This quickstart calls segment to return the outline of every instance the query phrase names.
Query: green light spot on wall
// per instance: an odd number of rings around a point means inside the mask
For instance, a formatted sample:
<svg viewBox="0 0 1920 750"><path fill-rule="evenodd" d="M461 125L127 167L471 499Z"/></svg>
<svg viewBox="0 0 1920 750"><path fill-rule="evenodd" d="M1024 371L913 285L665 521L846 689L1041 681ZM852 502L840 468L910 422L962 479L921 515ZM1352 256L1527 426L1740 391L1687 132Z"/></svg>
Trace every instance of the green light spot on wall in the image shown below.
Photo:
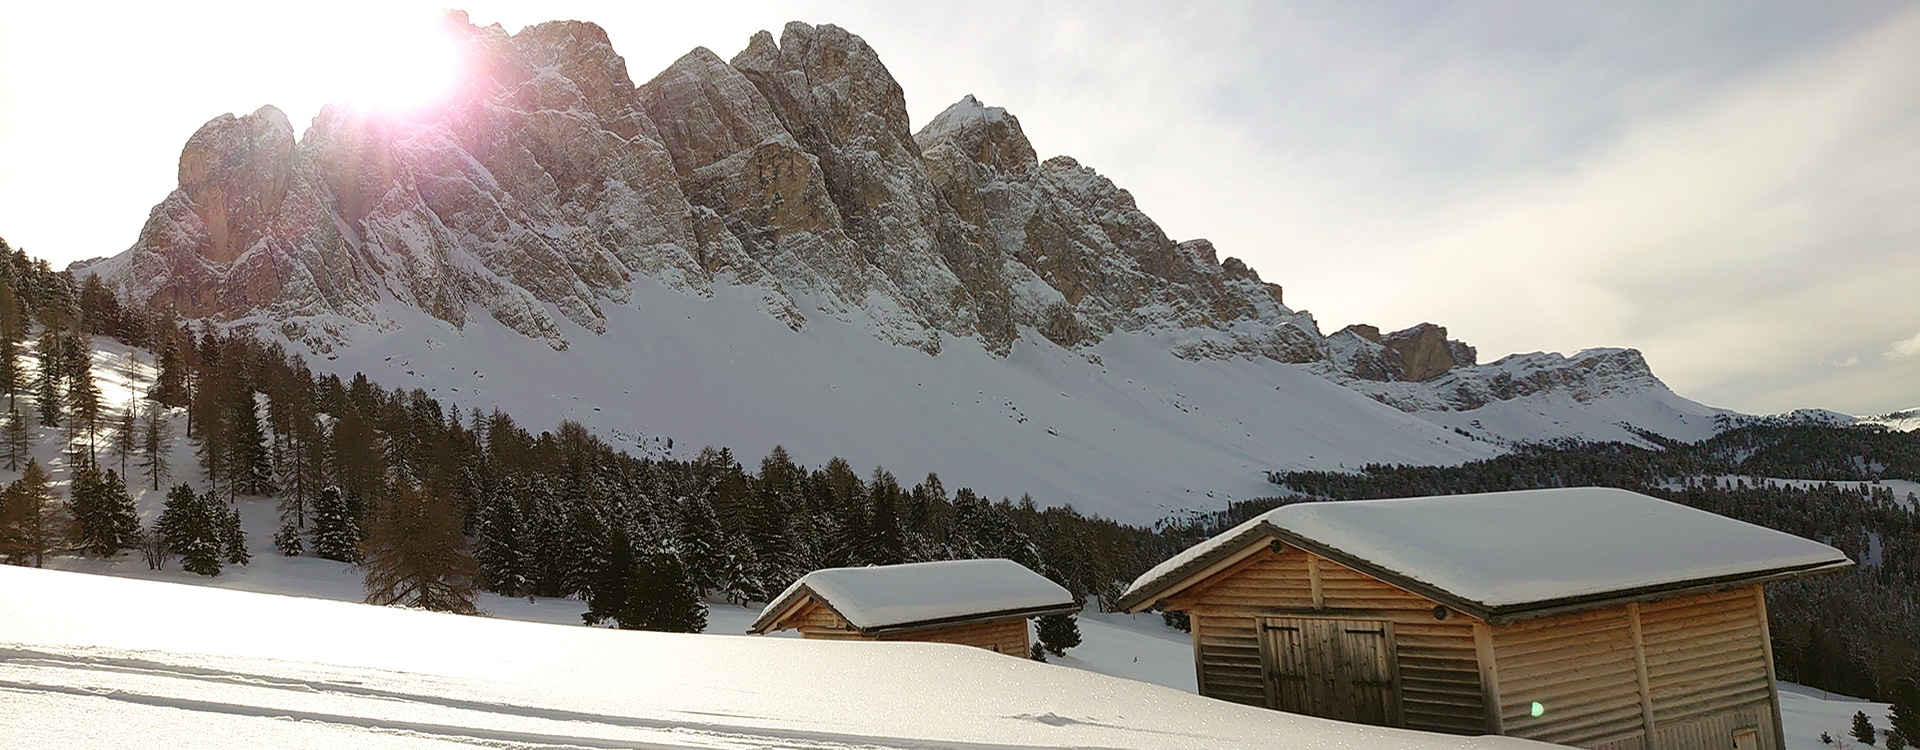
<svg viewBox="0 0 1920 750"><path fill-rule="evenodd" d="M1537 701L1531 703L1530 711L1531 717L1539 717L1545 714L1545 708L1543 704Z"/></svg>

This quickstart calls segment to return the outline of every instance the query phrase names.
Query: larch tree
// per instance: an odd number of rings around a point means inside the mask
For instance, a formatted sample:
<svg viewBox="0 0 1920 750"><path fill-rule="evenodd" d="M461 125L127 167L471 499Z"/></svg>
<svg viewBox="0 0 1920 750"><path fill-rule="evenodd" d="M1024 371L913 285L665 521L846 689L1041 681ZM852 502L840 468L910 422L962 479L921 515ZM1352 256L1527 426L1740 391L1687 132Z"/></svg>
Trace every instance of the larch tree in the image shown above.
<svg viewBox="0 0 1920 750"><path fill-rule="evenodd" d="M139 434L139 429L137 412L138 400L130 398L120 412L114 419L109 445L109 453L119 462L119 471L122 476L127 475L128 461L137 453Z"/></svg>
<svg viewBox="0 0 1920 750"><path fill-rule="evenodd" d="M0 425L0 449L4 449L8 471L18 471L22 460L31 457L31 441L29 429L24 418L17 409L10 408L5 418L4 425Z"/></svg>
<svg viewBox="0 0 1920 750"><path fill-rule="evenodd" d="M48 489L48 478L36 460L29 459L20 478L11 483L0 496L0 559L10 564L43 567L46 556L59 549L70 523L61 506L55 502Z"/></svg>
<svg viewBox="0 0 1920 750"><path fill-rule="evenodd" d="M47 329L36 344L37 366L34 383L40 425L44 427L59 427L62 421L62 400L58 348L59 332Z"/></svg>
<svg viewBox="0 0 1920 750"><path fill-rule="evenodd" d="M443 491L431 487L421 488L402 481L389 499L376 503L371 532L365 544L365 586L367 603L466 614L478 614L475 603L477 567L461 531L461 514Z"/></svg>
<svg viewBox="0 0 1920 750"><path fill-rule="evenodd" d="M0 320L0 394L7 395L9 402L9 408L12 408L22 384L18 335L14 325Z"/></svg>
<svg viewBox="0 0 1920 750"><path fill-rule="evenodd" d="M101 393L90 371L83 369L76 373L71 373L67 395L70 408L69 434L84 434L87 441L87 457L90 463L97 459L96 442L98 428L102 412Z"/></svg>
<svg viewBox="0 0 1920 750"><path fill-rule="evenodd" d="M157 491L161 483L170 473L170 454L172 450L172 433L164 404L150 405L141 421L138 443L140 468L147 474L153 489Z"/></svg>

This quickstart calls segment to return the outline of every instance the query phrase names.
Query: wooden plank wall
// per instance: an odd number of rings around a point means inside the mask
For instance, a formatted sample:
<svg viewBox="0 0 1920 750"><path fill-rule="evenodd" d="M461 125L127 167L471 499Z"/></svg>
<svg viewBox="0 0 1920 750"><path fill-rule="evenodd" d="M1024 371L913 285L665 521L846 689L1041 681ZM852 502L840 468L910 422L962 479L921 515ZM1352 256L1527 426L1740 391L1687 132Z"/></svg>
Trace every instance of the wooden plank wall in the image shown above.
<svg viewBox="0 0 1920 750"><path fill-rule="evenodd" d="M1618 739L1644 736L1643 714L1630 620L1624 606L1604 610L1493 627L1493 638L1503 725L1509 735L1568 745L1622 747ZM1538 701L1544 710L1541 716L1532 716L1532 705Z"/></svg>
<svg viewBox="0 0 1920 750"><path fill-rule="evenodd" d="M947 643L979 647L1005 654L1024 657L1028 655L1029 644L1026 618L1005 618L1003 619L879 636L878 640L889 641L909 641Z"/></svg>
<svg viewBox="0 0 1920 750"><path fill-rule="evenodd" d="M1664 750L1721 750L1731 747L1734 730L1756 729L1765 749L1783 747L1772 722L1773 700L1757 593L1753 586L1732 591L1683 597L1492 628L1503 723L1508 734L1556 743L1611 750L1646 747L1646 710L1652 710L1652 746ZM1535 700L1546 708L1542 717L1530 716ZM1638 659L1644 658L1645 701Z"/></svg>
<svg viewBox="0 0 1920 750"><path fill-rule="evenodd" d="M1167 608L1187 611L1193 621L1202 695L1252 705L1272 705L1261 661L1258 618L1269 616L1317 615L1391 621L1394 625L1404 724L1408 728L1477 735L1487 731L1472 618L1456 613L1444 621L1433 618L1435 603L1299 549L1287 548L1281 553L1263 552L1189 590ZM1315 609L1317 588L1320 609Z"/></svg>
<svg viewBox="0 0 1920 750"><path fill-rule="evenodd" d="M793 627L801 633L804 638L835 640L869 640L854 630L850 624L826 607L811 601L783 624Z"/></svg>
<svg viewBox="0 0 1920 750"><path fill-rule="evenodd" d="M1664 750L1726 750L1735 747L1733 735L1742 729L1756 731L1762 748L1783 748L1775 733L1770 714L1770 705L1756 704L1747 707L1667 725L1660 725L1656 730L1654 747Z"/></svg>
<svg viewBox="0 0 1920 750"><path fill-rule="evenodd" d="M1768 675L1767 649L1756 587L1643 604L1639 607L1658 748L1731 748L1731 732L1741 728L1757 728L1763 748L1782 748L1772 718L1774 695Z"/></svg>
<svg viewBox="0 0 1920 750"><path fill-rule="evenodd" d="M834 640L870 640L932 642L974 646L1010 655L1027 656L1029 647L1027 618L1007 618L869 637L854 630L849 623L818 602L810 602L786 622L797 630L806 638Z"/></svg>

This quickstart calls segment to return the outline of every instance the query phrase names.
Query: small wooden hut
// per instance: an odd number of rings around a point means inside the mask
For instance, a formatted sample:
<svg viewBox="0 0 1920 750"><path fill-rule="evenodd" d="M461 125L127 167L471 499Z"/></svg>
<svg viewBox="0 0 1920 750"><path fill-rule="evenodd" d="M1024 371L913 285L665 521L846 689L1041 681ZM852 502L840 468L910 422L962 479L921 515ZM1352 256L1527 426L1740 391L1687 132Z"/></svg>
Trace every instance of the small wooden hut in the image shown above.
<svg viewBox="0 0 1920 750"><path fill-rule="evenodd" d="M1125 611L1172 610L1189 615L1200 693L1220 699L1342 720L1462 734L1501 734L1606 750L1780 750L1784 746L1762 587L1768 581L1849 567L1852 563L1833 547L1624 490L1576 488L1389 500L1295 504L1275 509L1195 547L1144 574L1116 604Z"/></svg>
<svg viewBox="0 0 1920 750"><path fill-rule="evenodd" d="M1003 559L980 559L818 570L800 578L764 609L748 632L757 634L792 628L808 639L923 641L974 646L1012 655L1026 656L1029 648L1027 620L1034 616L1069 613L1078 610L1069 591L1018 563Z"/></svg>

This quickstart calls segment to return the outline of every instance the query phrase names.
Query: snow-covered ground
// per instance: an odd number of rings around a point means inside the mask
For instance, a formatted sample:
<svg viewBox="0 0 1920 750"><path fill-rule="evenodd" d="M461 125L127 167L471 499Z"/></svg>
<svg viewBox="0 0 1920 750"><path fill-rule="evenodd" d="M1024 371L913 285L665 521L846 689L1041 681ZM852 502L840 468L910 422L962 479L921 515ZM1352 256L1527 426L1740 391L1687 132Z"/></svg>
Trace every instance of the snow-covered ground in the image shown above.
<svg viewBox="0 0 1920 750"><path fill-rule="evenodd" d="M1454 737L1355 725L1228 704L1167 688L963 647L939 644L834 642L736 636L669 634L513 622L43 570L0 569L0 598L9 608L0 622L0 734L10 746L147 748L258 747L734 748L1015 747L1193 748L1273 747L1524 748L1544 745L1502 737Z"/></svg>
<svg viewBox="0 0 1920 750"><path fill-rule="evenodd" d="M709 611L708 636L625 633L581 626L582 601L481 596L480 605L492 618L462 618L352 605L364 595L356 568L311 557L284 558L270 547L278 516L271 500L244 498L238 503L255 561L208 578L173 569L154 572L130 555L111 560L55 557L49 567L106 575L79 577L44 571L0 570L0 738L22 747L417 747L464 746L521 747L1010 746L1195 747L1268 746L1276 735L1299 739L1289 746L1518 747L1510 742L1392 733L1237 707L1196 697L1190 640L1152 615L1082 614L1083 643L1049 666L963 649L905 644L881 646L795 642L791 635L719 637L746 632L758 609L715 604ZM1854 711L1865 709L1883 728L1885 707L1786 686L1782 695L1791 749L1816 750L1822 731L1841 738ZM110 340L95 339L95 368L109 413L151 383L151 364ZM36 455L65 494L64 431L35 428ZM143 523L157 517L162 497L144 486L133 476ZM175 475L196 476L190 444L174 441ZM253 597L244 591L300 597ZM0 468L0 482L19 476ZM96 718L110 706L113 722Z"/></svg>
<svg viewBox="0 0 1920 750"><path fill-rule="evenodd" d="M418 670L413 661L382 662L390 648L375 634L393 626L380 615L353 614L378 608L313 609L330 617L348 618L334 628L286 622L284 629L272 621L309 616L274 614L287 607L320 606L288 604L286 597L204 600L197 591L204 588L282 594L347 603L358 602L363 596L358 570L346 564L309 557L285 558L272 550L269 537L277 524L273 504L265 500L241 500L240 507L254 561L248 566L228 566L219 577L211 578L185 573L176 567L154 573L131 555L111 560L58 557L49 562L50 567L104 575L14 590L16 580L0 576L0 602L5 602L6 617L0 617L0 737L37 735L9 735L8 716L30 711L66 712L83 710L87 705L110 705L130 713L125 731L159 732L162 737L180 726L199 727L198 721L230 721L234 731L258 732L259 741L212 742L206 746L343 746L370 742L367 727L387 727L378 739L395 747L432 747L454 735L462 742L492 741L501 747L544 746L674 746L675 740L702 747L765 746L791 740L796 746L835 747L834 741L860 744L825 730L793 728L801 725L781 724L783 733L747 734L751 739L707 734L697 725L724 724L718 718L675 724L682 713L649 713L656 709L623 708L589 723L598 729L608 721L622 727L686 727L688 733L678 739L634 735L626 739L596 739L579 727L550 725L532 719L575 714L585 711L568 701L529 704L521 692L500 698L497 671L477 675L467 671L425 670L421 676L397 673ZM918 739L908 743L898 728L881 729L881 721L838 716L821 719L822 724L842 728L850 722L862 728L835 732L859 734L862 741L885 746L895 738L902 744L978 747L1034 742L1041 746L1086 743L1107 747L1231 747L1259 734L1245 723L1255 719L1194 711L1192 704L1228 710L1227 704L1190 697L1196 687L1190 640L1186 634L1166 627L1157 614L1132 615L1086 612L1079 619L1084 642L1039 672L999 671L957 673L953 680L1014 688L1036 679L1027 698L994 697L996 717L1026 715L1036 721L1059 721L1058 727L1111 724L1101 730L1117 733L1099 739L1063 731L1053 738L1024 733L1013 739L982 734L962 742L934 742L937 736L908 734ZM143 652L133 657L115 651L114 659L156 662L156 666L140 668L157 674L208 669L214 677L153 677L154 682L131 685L65 681L35 689L52 695L13 692L21 678L6 674L37 658L19 653L47 649L20 645L15 623L39 623L51 609L62 618L100 620L89 628L140 630L157 621L160 629L204 629L196 618L217 617L206 613L238 609L245 622L261 622L262 633L234 636L259 650L238 655L225 651L155 654L146 652L171 646L128 645ZM491 618L464 618L416 613L395 613L432 619L449 630L448 644L495 643L499 646L472 646L483 653L474 659L492 658L498 652L532 647L545 654L572 648L601 649L620 641L592 640L626 635L580 625L585 603L570 599L519 599L482 594L480 605ZM1820 750L1819 735L1823 732L1842 738L1855 710L1866 710L1878 726L1885 727L1885 707L1786 684L1781 694L1790 750ZM707 631L713 639L657 634L631 634L667 651L680 652L704 643L714 659L753 658L734 654L732 645L768 640L795 641L791 630L766 636L743 635L760 610L717 603L710 607ZM328 686L317 687L316 707L296 712L297 706L279 701L291 689L285 686L248 688L264 704L221 708L208 706L217 699L197 696L197 691L250 681L312 680L307 668L333 676ZM1223 727L1218 742L1204 742L1176 731L1168 735L1140 734L1167 715L1206 716L1206 725ZM831 667L817 666L830 657L802 651L792 658L817 665L806 669L831 671L837 684L864 674L874 660L897 658L891 653L863 652ZM541 676L539 680L579 679L585 685L620 678L603 674L598 669L640 674L639 667L624 667L592 657L590 667L555 665L560 674ZM1088 690L1123 702L1137 701L1153 710L1111 708L1096 712L1090 705L1053 703L1053 693L1069 689ZM324 697L338 692L349 680L374 685L404 682L407 695L427 690L414 683L429 683L434 695L396 698L362 690L340 698L344 705L327 703ZM1057 682L1057 666L1169 688L1164 691L1144 685ZM391 706L406 721L384 719L377 710L388 700L429 701L433 722ZM190 585L106 590L100 598L86 592L108 577ZM145 696L128 705L80 700L87 691L122 690ZM489 624L469 632L466 622L516 620L553 626L545 630L488 630ZM75 681L95 670L112 670L96 664L122 664L110 660L85 667L32 667L46 674L72 674ZM897 659L932 659L942 671L959 662L969 670L981 668L973 662L950 654L942 656L908 655ZM77 625L71 637L83 645L106 646L121 634L96 635ZM76 746L71 737L89 737L85 724L70 727L69 742L23 743L22 747ZM100 735L99 747L142 746L127 734ZM311 637L340 650L321 657L312 656L300 642ZM112 601L111 611L148 613L144 616L97 617L96 601ZM660 685L662 672L679 673L663 667L642 677L626 677L637 685ZM272 716L291 716L304 728L298 732L275 724ZM471 714L495 703L505 716L497 720ZM768 693L752 693L751 706L773 706ZM667 657L641 652L630 657L649 665ZM742 669L732 662L699 665L698 670ZM722 692L749 688L699 683L700 689ZM800 677L781 677L782 691L807 682ZM752 715L771 721L776 715L763 707ZM743 713L743 706L722 711L707 706L700 711ZM986 697L970 694L952 700L987 701ZM367 655L354 656L354 644L366 644ZM1293 746L1313 747L1317 733ZM451 735L438 736L439 729L416 725L443 725ZM980 650L979 656L1020 662ZM1396 736L1393 747L1421 747L1430 745L1402 744ZM1464 739L1434 747L1463 747ZM235 663L236 658L242 669L207 665ZM441 655L450 664L460 661L452 654ZM287 646L287 653L272 652L276 644ZM256 661L271 664L271 670L262 672ZM602 636L575 636L581 632L600 632ZM1015 724L992 730L1012 732ZM302 662L317 662L328 666L303 666ZM490 669L510 669L487 661ZM197 653L223 655L219 658L203 657ZM76 654L60 657L71 663ZM79 649L83 657L94 650ZM1362 742L1367 747L1389 746ZM561 718L562 724L580 719ZM246 614L258 606L261 613ZM600 687L598 692L620 689ZM957 718L952 726L965 726Z"/></svg>

